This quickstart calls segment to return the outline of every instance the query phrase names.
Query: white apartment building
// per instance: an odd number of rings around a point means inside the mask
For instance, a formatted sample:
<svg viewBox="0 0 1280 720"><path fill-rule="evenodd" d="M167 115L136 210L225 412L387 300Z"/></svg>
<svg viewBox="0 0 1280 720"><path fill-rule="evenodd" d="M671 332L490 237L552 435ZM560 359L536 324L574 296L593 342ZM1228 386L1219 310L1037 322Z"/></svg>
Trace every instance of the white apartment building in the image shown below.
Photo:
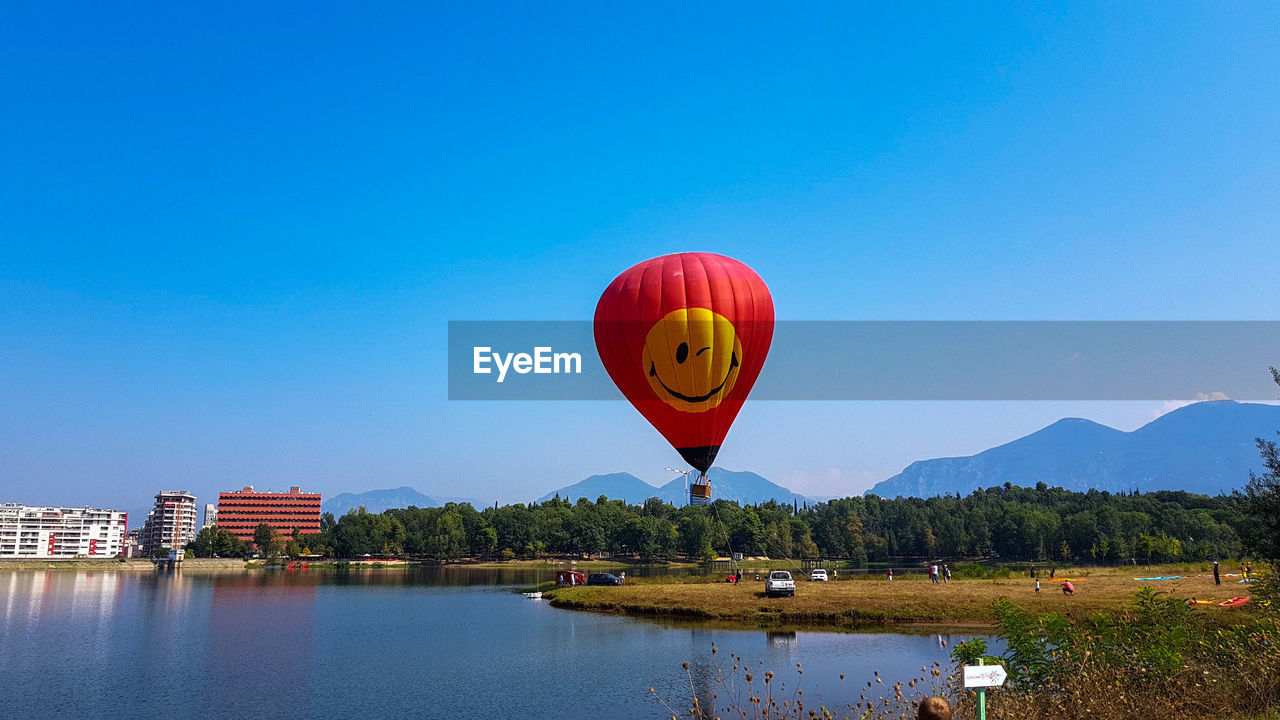
<svg viewBox="0 0 1280 720"><path fill-rule="evenodd" d="M218 521L218 505L213 503L209 503L204 505L204 520L201 529L216 526Z"/></svg>
<svg viewBox="0 0 1280 720"><path fill-rule="evenodd" d="M198 509L196 503L196 496L184 490L174 491L157 492L154 508L150 511L140 536L143 551L149 555L161 547L179 550L196 538Z"/></svg>
<svg viewBox="0 0 1280 720"><path fill-rule="evenodd" d="M107 509L29 506L13 503L0 504L0 558L62 558L91 557L110 558L124 551L124 547L128 513Z"/></svg>

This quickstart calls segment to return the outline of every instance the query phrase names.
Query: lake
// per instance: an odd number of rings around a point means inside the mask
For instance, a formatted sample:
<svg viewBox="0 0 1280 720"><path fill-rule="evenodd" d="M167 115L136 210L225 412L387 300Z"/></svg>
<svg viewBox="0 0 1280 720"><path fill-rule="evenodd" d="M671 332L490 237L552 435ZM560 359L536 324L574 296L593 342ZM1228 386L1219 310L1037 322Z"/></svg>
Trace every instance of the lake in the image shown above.
<svg viewBox="0 0 1280 720"><path fill-rule="evenodd" d="M755 668L757 688L768 669L789 699L799 679L807 709L823 703L834 710L856 701L877 670L886 684L919 677L921 666L948 665L948 644L971 637L888 633L778 632L731 630L560 610L513 593L511 587L549 578L549 573L409 567L397 569L227 572L46 570L0 571L0 666L6 718L139 717L164 718L232 717L419 718L503 717L556 718L663 718L671 715L648 690L674 698L673 709L687 716L693 686L706 707L715 691L723 708L734 682L716 683L717 674L730 675L735 653Z"/></svg>

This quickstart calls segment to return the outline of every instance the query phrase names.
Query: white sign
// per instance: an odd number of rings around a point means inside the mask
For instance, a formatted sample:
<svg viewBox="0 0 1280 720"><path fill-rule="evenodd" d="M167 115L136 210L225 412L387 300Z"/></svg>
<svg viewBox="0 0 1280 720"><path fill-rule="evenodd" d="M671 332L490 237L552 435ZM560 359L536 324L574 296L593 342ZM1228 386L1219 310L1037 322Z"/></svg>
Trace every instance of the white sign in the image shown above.
<svg viewBox="0 0 1280 720"><path fill-rule="evenodd" d="M975 687L997 687L1003 685L1007 677L1007 671L1000 665L970 665L964 667L964 687L968 688Z"/></svg>

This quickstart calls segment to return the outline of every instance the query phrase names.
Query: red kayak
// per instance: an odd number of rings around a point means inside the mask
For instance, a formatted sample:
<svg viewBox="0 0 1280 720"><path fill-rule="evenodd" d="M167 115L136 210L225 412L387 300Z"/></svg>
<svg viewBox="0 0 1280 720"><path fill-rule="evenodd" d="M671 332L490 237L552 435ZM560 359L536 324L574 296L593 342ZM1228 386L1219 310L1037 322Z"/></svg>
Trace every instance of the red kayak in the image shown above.
<svg viewBox="0 0 1280 720"><path fill-rule="evenodd" d="M1224 601L1218 604L1221 607L1230 607L1239 606L1248 603L1251 598L1249 597L1236 597Z"/></svg>

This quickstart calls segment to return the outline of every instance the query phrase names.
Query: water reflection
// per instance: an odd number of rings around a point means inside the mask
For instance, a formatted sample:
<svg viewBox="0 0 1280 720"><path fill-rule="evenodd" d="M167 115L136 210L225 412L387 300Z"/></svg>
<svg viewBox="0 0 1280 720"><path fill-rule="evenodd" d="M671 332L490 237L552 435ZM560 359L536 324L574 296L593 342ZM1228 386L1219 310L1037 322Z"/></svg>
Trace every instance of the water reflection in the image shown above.
<svg viewBox="0 0 1280 720"><path fill-rule="evenodd" d="M798 644L798 637L796 632L792 631L768 631L766 635L769 646L772 650L788 652L795 650Z"/></svg>
<svg viewBox="0 0 1280 720"><path fill-rule="evenodd" d="M655 696L674 697L676 715L686 714L692 697L722 713L728 704L746 701L742 679L731 670L737 656L753 669L757 689L766 670L778 672L775 688L803 686L806 704L840 708L854 701L874 670L887 680L918 678L920 666L946 661L951 636L728 630L558 610L510 591L551 577L549 570L414 568L207 572L10 571L0 574L0 672L14 707L5 706L4 719L111 715L131 717L573 717L648 718L667 714Z"/></svg>
<svg viewBox="0 0 1280 720"><path fill-rule="evenodd" d="M115 573L46 571L10 571L0 575L0 587L5 587L3 620L6 625L19 617L37 623L45 619L72 618L95 622L101 622L112 615L120 588L119 575Z"/></svg>

